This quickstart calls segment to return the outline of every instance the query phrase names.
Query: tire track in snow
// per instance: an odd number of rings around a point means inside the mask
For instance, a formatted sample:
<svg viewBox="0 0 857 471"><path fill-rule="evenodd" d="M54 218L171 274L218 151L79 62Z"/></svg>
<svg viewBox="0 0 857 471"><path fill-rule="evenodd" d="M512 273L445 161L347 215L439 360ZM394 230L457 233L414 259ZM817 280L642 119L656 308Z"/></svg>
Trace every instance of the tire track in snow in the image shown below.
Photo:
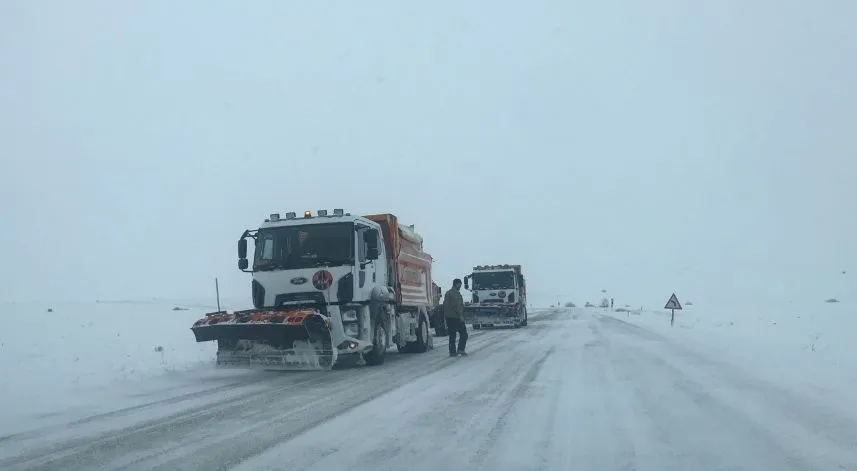
<svg viewBox="0 0 857 471"><path fill-rule="evenodd" d="M60 427L50 426L0 437L0 445L14 450L20 459L24 459L27 449L34 448L38 450L30 455L34 457L44 455L44 442L54 442L48 447L52 453L59 454L64 450L78 447L82 444L104 438L113 438L114 431L120 433L128 428L127 421L139 429L148 424L157 424L172 417L217 406L213 403L256 397L261 394L268 394L272 384L283 384L289 387L310 383L330 381L330 373L322 372L300 372L252 371L232 370L241 375L253 375L244 380L234 381L213 387L178 395L171 395L161 399L89 416L67 422ZM146 417L134 422L133 416L149 411L160 417ZM187 381L211 381L212 377L189 375ZM387 358L388 365L394 363L404 358L394 353ZM196 401L186 408L169 408L164 406L181 404L189 401ZM448 344L446 337L436 338L435 348ZM0 464L15 462L4 455L0 448ZM85 426L91 424L98 429L88 433ZM223 373L230 370L218 370L212 364L213 372ZM197 401L202 398L208 399L205 404ZM152 397L154 393L147 393L144 397ZM479 337L482 333L476 333L474 337ZM164 393L169 393L170 389L165 389ZM254 387L261 386L261 391ZM121 418L124 420L108 420Z"/></svg>
<svg viewBox="0 0 857 471"><path fill-rule="evenodd" d="M551 346L534 364L530 365L523 376L514 385L505 397L495 402L494 406L498 408L497 416L493 425L470 461L470 465L477 466L481 466L485 460L486 456L493 451L498 437L503 431L506 426L507 422L506 418L510 411L517 401L531 384L537 376L548 357L553 354L555 350L555 346Z"/></svg>
<svg viewBox="0 0 857 471"><path fill-rule="evenodd" d="M745 397L752 398L769 406L777 408L777 415L791 418L794 421L805 425L815 432L822 434L829 440L841 447L850 447L857 450L857 419L853 414L854 410L846 411L852 413L846 416L824 404L816 402L813 398L803 396L794 391L783 388L745 372L730 363L707 356L684 346L666 337L643 328L605 315L600 320L609 324L614 323L630 333L654 342L659 347L671 350L670 355L661 358L661 362L668 358L680 358L692 363L694 371L706 370L707 376L717 379L720 384L727 385Z"/></svg>
<svg viewBox="0 0 857 471"><path fill-rule="evenodd" d="M260 390L230 398L218 403L194 404L166 417L138 423L130 427L89 437L70 439L10 458L0 460L2 469L85 469L89 466L115 466L110 468L149 469L161 462L164 469L177 469L188 466L206 469L227 469L242 459L259 453L306 429L335 416L344 410L343 404L354 407L438 368L447 366L457 360L444 357L424 362L426 355L401 355L391 354L386 365L379 368L358 368L324 373L304 381L295 382L293 378L306 373L288 374L273 381L266 377L252 382L267 386ZM167 398L124 411L117 411L89 418L83 422L98 424L133 410L159 409L166 405L192 401L196 396L192 393L183 399L179 396ZM474 352L500 344L494 339L511 335L522 330L506 331L484 331L472 336ZM198 450L210 450L228 441L235 442L243 446L227 447L234 458L221 456L222 452L214 452L215 459L203 460L190 455ZM237 382L234 390L225 384L209 394L213 397L228 391L233 396L247 385ZM254 444L248 443L247 434L260 430L270 435ZM299 415L302 425L287 432L287 419ZM301 407L289 401L290 396L307 400L314 395L323 397L315 401L309 400ZM396 373L410 368L415 370L403 376ZM331 413L319 414L317 409L325 409ZM332 393L339 389L347 392ZM278 405L281 413L276 413Z"/></svg>
<svg viewBox="0 0 857 471"><path fill-rule="evenodd" d="M596 323L589 319L587 326L595 341L584 345L583 357L590 374L597 383L600 397L598 401L601 425L605 440L609 440L611 444L610 453L598 458L599 468L614 469L637 469L644 458L644 451L637 443L642 435L639 429L638 411L627 405L626 388L616 375L616 366L611 360L612 343L601 331Z"/></svg>
<svg viewBox="0 0 857 471"><path fill-rule="evenodd" d="M271 376L262 376L254 378L250 378L187 393L172 396L110 411L96 414L67 422L64 426L70 428L85 425L92 422L101 421L133 413L157 408L164 405L173 404L215 395L219 393L271 381ZM37 429L29 430L25 432L11 434L0 437L0 443L6 440L24 440L42 437L56 428L52 426L44 426Z"/></svg>
<svg viewBox="0 0 857 471"><path fill-rule="evenodd" d="M857 469L857 424L846 417L822 410L808 399L743 372L735 366L705 356L680 345L668 338L625 322L605 316L598 319L606 329L619 335L613 337L621 348L613 350L615 362L627 379L646 382L653 386L639 390L639 398L645 408L658 414L653 421L660 441L680 449L673 458L688 469L713 464L789 470ZM730 449L730 454L716 453L717 449ZM696 423L695 430L688 430L687 422ZM702 441L699 436L709 437Z"/></svg>
<svg viewBox="0 0 857 471"><path fill-rule="evenodd" d="M277 377L275 384L250 393L245 393L215 403L207 402L202 405L194 404L161 418L153 419L146 419L131 426L97 434L93 436L74 438L56 443L13 458L0 460L0 467L18 466L26 464L30 466L46 466L48 470L55 463L60 463L58 469L73 469L63 467L63 460L88 462L80 457L109 454L125 450L130 452L134 445L149 442L167 441L165 437L183 430L190 434L195 428L211 422L216 423L225 408L243 408L255 401L263 400L273 394L277 394L303 387L314 387L330 383L331 378L317 376L311 379L295 382ZM237 392L243 390L244 386L238 386ZM165 401L161 406L167 405L170 401ZM71 426L70 430L73 434L75 429Z"/></svg>
<svg viewBox="0 0 857 471"><path fill-rule="evenodd" d="M241 441L237 447L232 441L247 436L249 429L240 429L217 437L216 443L205 443L195 449L188 447L181 447L179 456L169 457L169 454L156 455L154 461L147 461L145 467L131 467L127 469L138 469L170 471L178 468L188 459L188 455L205 456L205 464L201 469L223 470L230 469L246 459L255 456L308 430L336 418L341 414L409 383L435 370L446 367L460 360L449 358L445 354L426 363L420 362L421 368L409 371L404 375L380 369L370 376L360 375L367 380L351 388L343 388L331 395L325 395L321 398L296 410L292 410L270 417L269 409L261 411L258 419L249 426L257 438L251 443ZM496 347L495 337L502 336L502 330L492 335L479 336L481 341L475 344L471 351L476 352ZM373 381L376 379L387 379L391 381ZM194 466L201 466L198 459Z"/></svg>
<svg viewBox="0 0 857 471"><path fill-rule="evenodd" d="M314 429L239 466L237 470L325 470L345 467L352 470L401 468L416 469L472 469L474 465L462 465L472 459L476 463L480 462L477 453L488 455L494 448L494 440L505 433L507 416L521 397L527 393L531 382L539 373L544 358L551 358L551 342L532 341L554 336L556 327L547 322L533 322L530 327L517 330L498 330L510 335L493 339L493 347L477 352L465 359L455 359L446 367L419 378L389 393L384 403L373 403L354 409L326 424ZM342 430L355 430L354 434L343 433Z"/></svg>
<svg viewBox="0 0 857 471"><path fill-rule="evenodd" d="M640 464L637 448L641 433L633 413L628 413L628 403L624 385L617 381L612 372L606 352L610 343L598 336L589 316L584 313L561 324L556 342L556 352L545 364L537 385L543 388L533 390L534 396L519 403L514 417L515 427L498 445L497 453L484 469L553 471L558 469L631 470ZM525 453L535 455L528 459L519 455Z"/></svg>

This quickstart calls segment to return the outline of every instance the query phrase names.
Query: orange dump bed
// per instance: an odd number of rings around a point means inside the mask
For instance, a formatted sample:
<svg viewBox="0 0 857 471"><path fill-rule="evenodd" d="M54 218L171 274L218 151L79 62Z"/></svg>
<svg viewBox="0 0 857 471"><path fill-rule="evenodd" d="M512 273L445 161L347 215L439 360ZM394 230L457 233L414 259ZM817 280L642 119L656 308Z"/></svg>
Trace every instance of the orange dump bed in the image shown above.
<svg viewBox="0 0 857 471"><path fill-rule="evenodd" d="M432 297L431 288L432 284L431 271L432 259L430 255L422 250L422 237L414 231L412 227L400 225L396 216L389 214L366 215L364 217L379 224L383 234L389 264L394 271L396 299L399 306L416 307L432 307Z"/></svg>

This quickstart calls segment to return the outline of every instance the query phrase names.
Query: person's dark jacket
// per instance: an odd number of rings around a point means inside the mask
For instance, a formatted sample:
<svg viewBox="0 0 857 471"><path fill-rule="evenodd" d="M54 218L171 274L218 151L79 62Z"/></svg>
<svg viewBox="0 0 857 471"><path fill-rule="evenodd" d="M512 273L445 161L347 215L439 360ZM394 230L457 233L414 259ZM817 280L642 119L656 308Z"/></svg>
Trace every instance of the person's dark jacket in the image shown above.
<svg viewBox="0 0 857 471"><path fill-rule="evenodd" d="M464 304L462 294L457 290L452 288L445 293L443 304L443 310L444 316L449 318L464 319Z"/></svg>

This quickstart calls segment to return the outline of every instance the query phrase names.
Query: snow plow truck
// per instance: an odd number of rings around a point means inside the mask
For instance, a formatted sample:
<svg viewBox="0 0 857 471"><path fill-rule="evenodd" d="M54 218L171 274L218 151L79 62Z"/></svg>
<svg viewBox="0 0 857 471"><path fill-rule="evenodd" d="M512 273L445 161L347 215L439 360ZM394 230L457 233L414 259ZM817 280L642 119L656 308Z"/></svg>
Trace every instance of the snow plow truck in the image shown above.
<svg viewBox="0 0 857 471"><path fill-rule="evenodd" d="M430 310L433 306L431 273L432 257L423 250L423 240L412 226L401 225L396 216L389 214L355 216L336 208L332 213L325 211L297 213L271 214L258 229L245 231L238 242L238 269L252 274L251 289L253 309L232 312L220 311L207 314L191 327L197 342L217 341L217 365L286 370L322 370L349 363L375 365L383 364L387 348L395 344L402 353L421 353L433 348L433 337L429 334ZM247 251L247 239L254 239L251 268Z"/></svg>
<svg viewBox="0 0 857 471"><path fill-rule="evenodd" d="M487 265L474 267L472 273L464 277L464 287L471 291L472 298L470 302L466 302L464 307L465 323L472 323L473 329L477 330L483 327L495 327L504 326L518 328L527 325L528 320L526 304L526 284L521 265Z"/></svg>

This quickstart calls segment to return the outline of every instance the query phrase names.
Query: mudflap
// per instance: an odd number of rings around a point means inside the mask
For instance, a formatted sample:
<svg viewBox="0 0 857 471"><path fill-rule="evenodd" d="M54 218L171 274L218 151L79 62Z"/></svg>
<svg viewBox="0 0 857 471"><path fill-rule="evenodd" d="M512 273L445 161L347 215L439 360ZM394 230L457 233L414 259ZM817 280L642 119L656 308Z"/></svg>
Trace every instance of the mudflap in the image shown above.
<svg viewBox="0 0 857 471"><path fill-rule="evenodd" d="M253 368L270 370L307 371L331 370L337 362L337 350L332 344L331 332L324 317L314 313L299 318L299 325L263 321L210 323L194 326L192 330L198 342L217 340L218 346L216 363L218 367ZM240 319L240 313L236 313L236 318ZM296 317L288 317L292 321Z"/></svg>

